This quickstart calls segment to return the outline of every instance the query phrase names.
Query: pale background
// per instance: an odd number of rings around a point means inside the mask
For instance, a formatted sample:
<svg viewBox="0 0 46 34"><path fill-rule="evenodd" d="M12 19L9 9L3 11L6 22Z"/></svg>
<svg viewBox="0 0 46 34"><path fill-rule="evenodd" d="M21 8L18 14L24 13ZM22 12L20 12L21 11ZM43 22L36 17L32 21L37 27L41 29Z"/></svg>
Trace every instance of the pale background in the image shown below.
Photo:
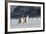
<svg viewBox="0 0 46 34"><path fill-rule="evenodd" d="M4 32L5 32L5 0L0 0L0 34L5 34ZM24 33L24 34L46 34L46 31L45 32L32 32L32 33ZM33 1L36 2L37 1L37 2L43 2L46 3L46 0L27 0L27 1ZM46 11L45 11L45 14L46 14ZM46 27L46 24L45 24L45 27ZM23 34L22 32L21 34ZM46 6L45 7L46 8ZM46 15L45 16L46 17ZM45 21L46 22L46 20ZM21 0L22 1L22 0ZM24 1L24 0L23 1ZM26 1L26 0L25 0ZM46 18L45 18L46 19ZM46 30L46 29L45 30Z"/></svg>

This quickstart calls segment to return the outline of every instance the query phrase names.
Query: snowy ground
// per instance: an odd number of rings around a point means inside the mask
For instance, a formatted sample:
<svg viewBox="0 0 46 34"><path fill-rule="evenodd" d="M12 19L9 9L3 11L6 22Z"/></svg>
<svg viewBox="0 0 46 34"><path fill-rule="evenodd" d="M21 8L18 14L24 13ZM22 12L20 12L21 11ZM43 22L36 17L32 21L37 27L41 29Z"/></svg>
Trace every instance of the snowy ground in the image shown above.
<svg viewBox="0 0 46 34"><path fill-rule="evenodd" d="M36 28L40 27L41 22L41 18L39 17L37 18L29 18L28 23L26 24L20 24L18 23L18 19L11 19L10 22L10 27L13 28L34 28L38 27Z"/></svg>

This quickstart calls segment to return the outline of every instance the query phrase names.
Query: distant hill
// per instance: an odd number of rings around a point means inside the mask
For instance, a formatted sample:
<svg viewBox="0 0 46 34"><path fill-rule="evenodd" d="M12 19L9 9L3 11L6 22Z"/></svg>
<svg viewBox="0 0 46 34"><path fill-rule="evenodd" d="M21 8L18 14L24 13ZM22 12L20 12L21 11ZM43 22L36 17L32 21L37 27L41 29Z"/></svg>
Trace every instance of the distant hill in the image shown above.
<svg viewBox="0 0 46 34"><path fill-rule="evenodd" d="M13 11L12 13L11 11L11 19L17 18L16 19L23 17L21 16L24 15L24 17L29 16L29 18L32 17L40 17L41 9L42 8L38 7L33 6L35 7L31 6L16 6L16 7Z"/></svg>

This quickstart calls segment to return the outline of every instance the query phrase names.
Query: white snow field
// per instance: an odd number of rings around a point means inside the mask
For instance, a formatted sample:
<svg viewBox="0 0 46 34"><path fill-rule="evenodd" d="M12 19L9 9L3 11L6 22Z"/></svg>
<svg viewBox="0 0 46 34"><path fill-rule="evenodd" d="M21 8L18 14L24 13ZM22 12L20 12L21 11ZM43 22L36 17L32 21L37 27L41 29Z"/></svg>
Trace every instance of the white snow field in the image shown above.
<svg viewBox="0 0 46 34"><path fill-rule="evenodd" d="M28 23L24 24L18 23L18 19L11 19L10 22L10 28L36 28L40 27L41 22L41 18L39 17L35 18L29 18Z"/></svg>

